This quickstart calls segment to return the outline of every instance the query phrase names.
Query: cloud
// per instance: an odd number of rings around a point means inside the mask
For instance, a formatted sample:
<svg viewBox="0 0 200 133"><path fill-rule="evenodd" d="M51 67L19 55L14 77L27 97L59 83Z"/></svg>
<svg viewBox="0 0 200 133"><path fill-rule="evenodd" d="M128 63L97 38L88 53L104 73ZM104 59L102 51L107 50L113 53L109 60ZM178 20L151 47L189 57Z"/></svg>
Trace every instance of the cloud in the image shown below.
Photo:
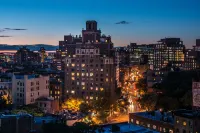
<svg viewBox="0 0 200 133"><path fill-rule="evenodd" d="M6 30L1 30L0 28L0 32L4 32Z"/></svg>
<svg viewBox="0 0 200 133"><path fill-rule="evenodd" d="M4 28L4 30L27 30L27 29L15 28Z"/></svg>
<svg viewBox="0 0 200 133"><path fill-rule="evenodd" d="M114 24L130 24L130 22L125 21L121 21L116 23Z"/></svg>
<svg viewBox="0 0 200 133"><path fill-rule="evenodd" d="M1 35L0 36L1 37L3 38L4 37L11 37L13 36Z"/></svg>

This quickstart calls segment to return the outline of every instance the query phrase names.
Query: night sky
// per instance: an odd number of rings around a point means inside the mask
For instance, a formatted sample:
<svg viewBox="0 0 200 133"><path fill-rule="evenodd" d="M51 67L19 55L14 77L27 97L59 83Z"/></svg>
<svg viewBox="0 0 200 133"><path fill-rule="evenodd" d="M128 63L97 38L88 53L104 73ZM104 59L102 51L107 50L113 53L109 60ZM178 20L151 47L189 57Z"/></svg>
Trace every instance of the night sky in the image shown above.
<svg viewBox="0 0 200 133"><path fill-rule="evenodd" d="M63 36L69 34L77 35L81 34L82 28L85 28L85 20L94 20L98 21L98 26L104 34L111 35L115 46L123 46L128 44L131 42L137 42L138 44L145 43L154 43L160 39L166 37L180 37L188 48L195 44L195 39L200 38L200 0L0 0L0 36L13 36L11 37L0 37L0 44L47 44L58 45L58 40L63 40ZM2 31L3 28L22 28L28 30L10 30ZM126 24L114 24L121 21L129 22Z"/></svg>

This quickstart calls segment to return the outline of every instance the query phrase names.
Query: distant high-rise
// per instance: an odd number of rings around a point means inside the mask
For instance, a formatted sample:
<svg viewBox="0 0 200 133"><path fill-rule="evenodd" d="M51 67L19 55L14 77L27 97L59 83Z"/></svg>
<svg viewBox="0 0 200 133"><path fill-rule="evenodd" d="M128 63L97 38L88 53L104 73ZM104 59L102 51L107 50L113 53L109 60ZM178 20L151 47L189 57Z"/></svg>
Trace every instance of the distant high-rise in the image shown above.
<svg viewBox="0 0 200 133"><path fill-rule="evenodd" d="M160 39L162 40L158 41L158 45L157 43L154 48L153 61L153 69L155 70L159 70L164 68L168 65L169 65L173 67L177 67L181 68L183 66L184 60L184 53L185 47L180 39L181 38L166 38L164 39Z"/></svg>
<svg viewBox="0 0 200 133"><path fill-rule="evenodd" d="M35 53L32 51L31 51L25 47L23 47L19 49L16 53L16 63L21 64L27 63L30 62L40 62L41 60L39 53Z"/></svg>
<svg viewBox="0 0 200 133"><path fill-rule="evenodd" d="M65 92L68 97L82 98L89 102L90 100L94 100L99 98L105 96L112 99L115 97L114 92L116 86L116 82L114 54L113 44L110 36L101 35L101 31L97 29L97 21L86 21L86 30L82 30L82 37L74 37L70 35L66 37L64 41L60 41L60 45L63 44L62 47L65 47L65 56L64 54L65 60Z"/></svg>
<svg viewBox="0 0 200 133"><path fill-rule="evenodd" d="M196 39L196 46L200 46L200 39Z"/></svg>

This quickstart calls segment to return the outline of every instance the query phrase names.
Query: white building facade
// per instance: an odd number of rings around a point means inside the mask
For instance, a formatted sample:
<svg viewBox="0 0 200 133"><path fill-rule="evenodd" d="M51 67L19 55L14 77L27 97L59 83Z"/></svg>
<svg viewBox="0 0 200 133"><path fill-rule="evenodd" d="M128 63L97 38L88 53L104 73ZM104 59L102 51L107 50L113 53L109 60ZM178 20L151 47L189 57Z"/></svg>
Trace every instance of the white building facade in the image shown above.
<svg viewBox="0 0 200 133"><path fill-rule="evenodd" d="M26 105L35 103L37 98L44 97L49 97L49 76L33 75L35 74L30 75L14 74L13 73L12 82L12 94L13 104L18 105L16 106L22 105Z"/></svg>

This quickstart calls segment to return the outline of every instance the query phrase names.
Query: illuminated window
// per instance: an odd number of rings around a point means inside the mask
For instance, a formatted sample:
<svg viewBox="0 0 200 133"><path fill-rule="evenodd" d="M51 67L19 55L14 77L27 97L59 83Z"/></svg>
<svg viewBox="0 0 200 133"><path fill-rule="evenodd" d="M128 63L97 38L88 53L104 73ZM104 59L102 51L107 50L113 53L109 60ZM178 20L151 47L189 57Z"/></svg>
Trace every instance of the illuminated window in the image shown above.
<svg viewBox="0 0 200 133"><path fill-rule="evenodd" d="M77 85L79 85L79 82L77 82Z"/></svg>
<svg viewBox="0 0 200 133"><path fill-rule="evenodd" d="M76 75L74 74L76 73L71 73L72 76Z"/></svg>
<svg viewBox="0 0 200 133"><path fill-rule="evenodd" d="M91 101L93 98L94 97L90 97Z"/></svg>
<svg viewBox="0 0 200 133"><path fill-rule="evenodd" d="M108 82L108 78L106 78L106 82Z"/></svg>
<svg viewBox="0 0 200 133"><path fill-rule="evenodd" d="M93 90L93 87L90 87L91 90Z"/></svg>
<svg viewBox="0 0 200 133"><path fill-rule="evenodd" d="M82 76L85 76L85 73L82 73Z"/></svg>
<svg viewBox="0 0 200 133"><path fill-rule="evenodd" d="M85 64L80 65L83 67L85 67Z"/></svg>
<svg viewBox="0 0 200 133"><path fill-rule="evenodd" d="M76 91L71 91L72 94L76 93L74 92Z"/></svg>
<svg viewBox="0 0 200 133"><path fill-rule="evenodd" d="M75 80L75 77L70 78L73 80Z"/></svg>
<svg viewBox="0 0 200 133"><path fill-rule="evenodd" d="M81 85L85 85L85 82L82 82Z"/></svg>
<svg viewBox="0 0 200 133"><path fill-rule="evenodd" d="M88 96L86 96L86 99L88 99Z"/></svg>
<svg viewBox="0 0 200 133"><path fill-rule="evenodd" d="M96 91L98 91L98 87L96 87Z"/></svg>
<svg viewBox="0 0 200 133"><path fill-rule="evenodd" d="M83 86L82 88L84 91L85 87L85 86Z"/></svg>
<svg viewBox="0 0 200 133"><path fill-rule="evenodd" d="M103 89L105 88L100 88L101 91L105 90Z"/></svg>
<svg viewBox="0 0 200 133"><path fill-rule="evenodd" d="M90 73L90 76L93 76L93 73Z"/></svg>
<svg viewBox="0 0 200 133"><path fill-rule="evenodd" d="M81 74L77 73L77 77L78 76Z"/></svg>
<svg viewBox="0 0 200 133"><path fill-rule="evenodd" d="M183 124L185 126L188 124L184 121Z"/></svg>
<svg viewBox="0 0 200 133"><path fill-rule="evenodd" d="M146 124L148 125L146 126L150 128L150 124Z"/></svg>
<svg viewBox="0 0 200 133"><path fill-rule="evenodd" d="M52 91L50 91L50 94L52 94Z"/></svg>
<svg viewBox="0 0 200 133"><path fill-rule="evenodd" d="M136 119L136 124L139 125L139 121L137 120Z"/></svg>
<svg viewBox="0 0 200 133"><path fill-rule="evenodd" d="M69 66L69 64L66 65Z"/></svg>
<svg viewBox="0 0 200 133"><path fill-rule="evenodd" d="M60 94L60 91L58 91L58 94Z"/></svg>
<svg viewBox="0 0 200 133"><path fill-rule="evenodd" d="M98 100L98 97L96 97L96 100Z"/></svg>
<svg viewBox="0 0 200 133"><path fill-rule="evenodd" d="M156 125L153 125L153 129L156 129Z"/></svg>
<svg viewBox="0 0 200 133"><path fill-rule="evenodd" d="M103 71L103 69L100 70Z"/></svg>
<svg viewBox="0 0 200 133"><path fill-rule="evenodd" d="M75 64L71 64L73 68L75 65Z"/></svg>

